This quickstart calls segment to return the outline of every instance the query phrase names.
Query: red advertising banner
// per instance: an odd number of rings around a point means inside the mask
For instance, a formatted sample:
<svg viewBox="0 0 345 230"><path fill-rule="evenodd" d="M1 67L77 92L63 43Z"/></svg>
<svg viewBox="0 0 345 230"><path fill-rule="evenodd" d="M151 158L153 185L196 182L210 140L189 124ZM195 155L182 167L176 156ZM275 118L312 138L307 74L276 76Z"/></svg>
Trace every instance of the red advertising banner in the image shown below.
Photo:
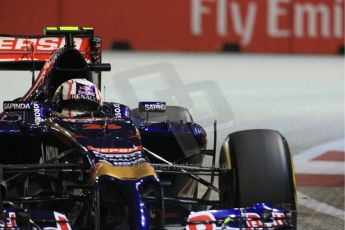
<svg viewBox="0 0 345 230"><path fill-rule="evenodd" d="M344 47L344 0L331 0L327 1L323 0L295 0L293 6L293 19L292 34L293 32L292 41L292 52L297 53L336 53L339 48Z"/></svg>
<svg viewBox="0 0 345 230"><path fill-rule="evenodd" d="M206 51L239 50L245 52L293 53L316 53L335 54L344 48L344 0L183 0L105 0L98 2L91 0L54 0L50 1L36 0L24 5L18 0L3 2L0 11L0 34L14 33L18 34L40 34L44 26L69 25L93 26L97 34L103 37L103 47L107 49L129 47L135 50L192 51Z"/></svg>

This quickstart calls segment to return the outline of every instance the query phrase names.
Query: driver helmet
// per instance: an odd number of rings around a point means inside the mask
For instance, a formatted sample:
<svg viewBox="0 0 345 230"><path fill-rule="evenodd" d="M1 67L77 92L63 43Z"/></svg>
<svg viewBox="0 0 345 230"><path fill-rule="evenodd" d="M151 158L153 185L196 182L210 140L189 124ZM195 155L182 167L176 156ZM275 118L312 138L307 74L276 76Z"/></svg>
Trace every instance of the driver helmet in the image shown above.
<svg viewBox="0 0 345 230"><path fill-rule="evenodd" d="M55 92L53 98L53 105L56 109L62 116L69 117L73 117L97 110L102 105L103 101L102 96L98 88L91 82L85 79L70 79L59 86Z"/></svg>

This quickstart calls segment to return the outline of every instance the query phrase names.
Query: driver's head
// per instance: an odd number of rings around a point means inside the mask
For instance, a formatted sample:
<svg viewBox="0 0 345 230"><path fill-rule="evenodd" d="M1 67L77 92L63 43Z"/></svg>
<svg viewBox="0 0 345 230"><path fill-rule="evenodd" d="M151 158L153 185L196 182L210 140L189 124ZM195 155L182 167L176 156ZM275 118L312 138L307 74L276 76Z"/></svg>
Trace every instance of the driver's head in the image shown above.
<svg viewBox="0 0 345 230"><path fill-rule="evenodd" d="M98 109L102 104L102 97L100 92L96 86L91 82L85 79L71 79L61 84L57 89L53 97L53 105L60 111L63 116L72 117L82 114L89 111L94 111Z"/></svg>

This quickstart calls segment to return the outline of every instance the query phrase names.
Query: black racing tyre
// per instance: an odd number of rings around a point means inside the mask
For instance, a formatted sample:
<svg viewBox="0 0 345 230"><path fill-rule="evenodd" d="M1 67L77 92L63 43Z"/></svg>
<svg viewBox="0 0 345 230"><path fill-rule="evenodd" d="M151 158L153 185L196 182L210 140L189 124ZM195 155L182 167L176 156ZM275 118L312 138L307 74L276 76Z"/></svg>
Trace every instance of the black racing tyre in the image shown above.
<svg viewBox="0 0 345 230"><path fill-rule="evenodd" d="M262 202L274 205L286 204L290 204L292 209L296 210L296 200L294 176L291 156L287 141L279 132L272 130L247 130L233 133L228 136L221 149L219 160L220 167L226 169L219 176L220 199L224 208L241 207L247 207Z"/></svg>

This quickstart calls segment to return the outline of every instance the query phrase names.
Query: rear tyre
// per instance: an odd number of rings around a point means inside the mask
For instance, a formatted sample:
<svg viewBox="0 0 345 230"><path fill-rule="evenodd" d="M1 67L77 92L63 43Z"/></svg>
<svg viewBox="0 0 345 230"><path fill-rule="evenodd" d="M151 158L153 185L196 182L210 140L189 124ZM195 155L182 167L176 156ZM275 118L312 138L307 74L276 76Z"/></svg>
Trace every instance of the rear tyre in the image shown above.
<svg viewBox="0 0 345 230"><path fill-rule="evenodd" d="M225 141L221 149L219 161L221 168L226 169L221 173L219 177L220 199L225 208L242 207L247 207L257 203L268 203L273 205L288 204L292 209L296 210L295 188L292 161L287 141L279 132L272 130L247 130L230 134Z"/></svg>

